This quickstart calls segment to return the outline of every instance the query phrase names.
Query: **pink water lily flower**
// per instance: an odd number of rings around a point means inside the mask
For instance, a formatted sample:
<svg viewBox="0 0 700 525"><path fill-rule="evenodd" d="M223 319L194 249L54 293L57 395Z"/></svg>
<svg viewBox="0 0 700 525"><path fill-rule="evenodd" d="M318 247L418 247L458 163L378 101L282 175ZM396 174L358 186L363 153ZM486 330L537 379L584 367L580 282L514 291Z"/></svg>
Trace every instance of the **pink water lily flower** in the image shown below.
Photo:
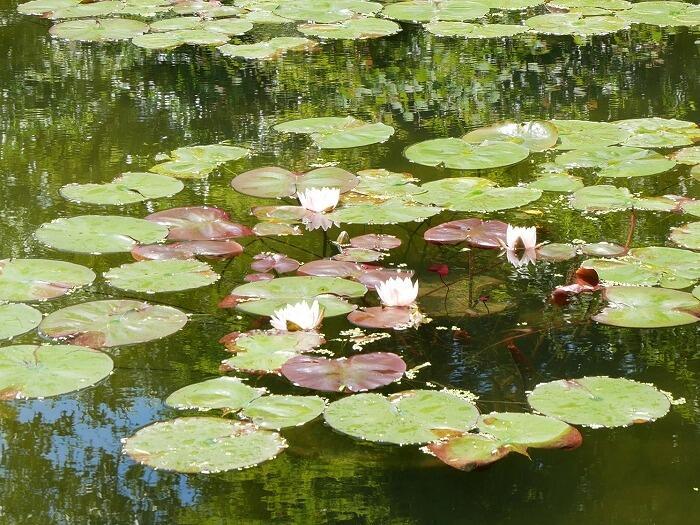
<svg viewBox="0 0 700 525"><path fill-rule="evenodd" d="M282 308L275 310L270 320L271 325L277 330L286 331L313 330L319 326L323 318L323 312L317 300L314 300L310 306L305 300L295 304L289 304Z"/></svg>
<svg viewBox="0 0 700 525"><path fill-rule="evenodd" d="M418 282L413 283L409 277L403 278L396 278L392 277L376 285L376 291L383 305L390 307L403 307L412 305L416 300L418 293Z"/></svg>
<svg viewBox="0 0 700 525"><path fill-rule="evenodd" d="M337 206L340 196L340 188L335 188L324 187L322 188L310 188L296 195L302 207L311 212L320 213L331 211Z"/></svg>

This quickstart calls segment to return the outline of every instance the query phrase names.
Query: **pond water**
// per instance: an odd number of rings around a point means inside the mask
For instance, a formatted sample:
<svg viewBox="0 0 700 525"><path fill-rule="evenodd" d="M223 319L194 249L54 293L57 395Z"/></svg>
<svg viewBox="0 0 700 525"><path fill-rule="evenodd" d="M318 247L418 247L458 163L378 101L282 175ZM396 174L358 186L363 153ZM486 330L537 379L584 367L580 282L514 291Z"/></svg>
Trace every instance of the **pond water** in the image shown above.
<svg viewBox="0 0 700 525"><path fill-rule="evenodd" d="M487 469L468 472L453 469L414 447L363 443L332 430L320 417L305 425L281 430L290 447L275 458L248 469L210 474L182 474L143 466L122 453L122 441L150 423L198 413L167 407L165 398L181 387L219 376L219 363L229 356L219 339L229 332L268 328L267 319L216 306L250 273L251 255L272 250L306 263L334 253L320 229L299 236L242 238L245 252L231 261L208 261L221 278L216 284L189 290L151 294L121 291L105 282L101 273L133 260L128 252L97 255L59 251L40 243L33 235L38 226L57 218L99 213L138 217L175 207L206 205L225 209L236 223L255 225L250 208L275 202L234 192L229 183L236 175L261 166L281 166L300 173L330 162L351 172L374 168L410 173L422 183L457 176L481 176L506 187L533 180L555 153L535 153L514 165L475 172L413 164L404 155L405 147L429 139L452 137L504 120L567 119L602 121L659 116L700 123L700 31L635 25L629 30L585 40L543 35L494 40L443 39L409 23L396 35L366 40L339 40L263 62L222 56L213 46L183 46L172 50L148 51L126 42L86 43L51 38L49 20L16 13L17 0L0 0L0 258L41 258L73 262L91 268L98 276L93 284L54 300L32 304L44 314L87 301L134 298L177 307L191 316L185 328L171 336L140 344L102 349L114 360L114 373L92 387L44 399L7 400L0 403L0 521L4 523L345 523L398 524L593 523L676 524L699 516L700 350L697 324L652 329L615 327L590 320L605 304L598 294L576 296L563 308L549 301L553 288L566 283L585 257L514 268L498 251L431 245L422 240L426 228L451 220L475 217L537 227L538 242L604 241L632 247L670 246L669 229L694 221L690 214L628 210L593 216L571 208L566 193L544 192L540 199L515 209L484 213L444 211L422 223L334 226L327 235L375 233L393 234L403 241L380 264L414 269L423 292L438 291L417 301L433 321L366 345L363 352L393 352L403 357L409 369L428 362L415 376L377 390L382 393L441 386L474 392L479 411L529 411L525 395L540 382L603 375L644 381L685 400L656 422L620 428L580 428L584 442L573 451L531 449L531 459L513 453ZM146 171L174 148L223 142L251 149L250 157L220 165L205 179L187 180L177 195L123 206L103 206L67 201L58 192L66 183L107 183L123 172ZM317 149L307 136L279 133L272 126L295 119L347 115L392 126L396 131L386 142L347 149ZM580 172L584 184L614 184L645 196L672 194L700 198L700 182L689 175L690 165L680 165L660 175L611 179ZM325 347L339 357L357 353L340 333L353 327L342 315L324 320ZM237 374L275 393L315 394L278 376ZM294 25L259 25L235 41L247 43L295 33ZM469 298L481 295L492 305L508 303L487 315L469 316ZM3 344L39 344L42 340L34 329ZM429 266L447 264L448 297ZM491 282L491 288L466 289L470 278L476 283ZM371 293L356 304L377 304ZM332 402L345 394L321 393Z"/></svg>

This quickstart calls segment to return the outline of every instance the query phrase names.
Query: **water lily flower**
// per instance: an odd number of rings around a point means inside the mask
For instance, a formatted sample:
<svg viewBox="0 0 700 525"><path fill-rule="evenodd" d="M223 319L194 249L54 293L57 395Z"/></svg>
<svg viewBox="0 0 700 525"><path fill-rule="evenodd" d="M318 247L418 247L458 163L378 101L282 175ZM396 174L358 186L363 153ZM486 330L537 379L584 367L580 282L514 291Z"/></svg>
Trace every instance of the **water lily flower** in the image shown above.
<svg viewBox="0 0 700 525"><path fill-rule="evenodd" d="M302 207L309 211L317 213L324 213L332 210L337 206L340 196L340 188L335 188L324 187L322 188L310 188L300 193L297 193L297 197Z"/></svg>
<svg viewBox="0 0 700 525"><path fill-rule="evenodd" d="M513 250L506 250L506 255L508 260L513 266L518 267L525 266L531 263L534 264L536 260L536 252L534 248L530 249L527 249L522 252L522 256L518 256L518 254Z"/></svg>
<svg viewBox="0 0 700 525"><path fill-rule="evenodd" d="M289 304L282 308L275 310L270 320L272 326L277 330L286 331L313 330L319 326L323 317L323 312L317 300L314 300L310 306L305 300L295 304Z"/></svg>
<svg viewBox="0 0 700 525"><path fill-rule="evenodd" d="M530 250L531 249L535 249L537 244L536 239L536 227L517 227L507 224L506 239L505 249L511 251L516 251L520 249Z"/></svg>
<svg viewBox="0 0 700 525"><path fill-rule="evenodd" d="M375 289L383 305L391 307L403 307L412 305L416 300L418 293L418 282L412 283L410 277L402 278L393 278L393 277L376 285Z"/></svg>

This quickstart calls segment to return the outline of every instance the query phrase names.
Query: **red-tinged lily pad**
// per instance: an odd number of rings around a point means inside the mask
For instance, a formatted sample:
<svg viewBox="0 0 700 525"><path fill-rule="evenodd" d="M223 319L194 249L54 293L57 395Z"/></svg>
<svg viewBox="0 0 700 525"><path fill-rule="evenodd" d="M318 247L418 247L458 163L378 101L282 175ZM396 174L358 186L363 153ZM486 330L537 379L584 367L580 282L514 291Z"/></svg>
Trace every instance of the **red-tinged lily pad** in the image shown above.
<svg viewBox="0 0 700 525"><path fill-rule="evenodd" d="M359 178L355 175L338 167L324 167L313 170L307 173L295 173L280 167L261 167L240 174L231 181L231 185L236 191L248 195L265 198L275 198L290 197L307 189L327 187L332 188L339 188L344 193L351 190L359 183Z"/></svg>
<svg viewBox="0 0 700 525"><path fill-rule="evenodd" d="M247 226L231 222L228 213L218 208L201 206L175 208L154 213L145 218L146 220L169 227L168 239L177 241L214 240L228 239L253 235L253 231Z"/></svg>
<svg viewBox="0 0 700 525"><path fill-rule="evenodd" d="M365 328L382 329L400 329L409 327L413 325L413 315L411 309L407 307L385 307L379 306L360 309L354 311L347 315L347 319L352 323L357 326Z"/></svg>
<svg viewBox="0 0 700 525"><path fill-rule="evenodd" d="M44 259L6 259L0 261L0 301L15 301L19 302L40 301L57 298L66 294L77 288L91 284L95 278L95 273L89 268L68 262Z"/></svg>
<svg viewBox="0 0 700 525"><path fill-rule="evenodd" d="M586 268L580 267L575 273L573 283L568 285L556 287L550 296L553 303L559 306L565 305L568 301L570 297L583 293L591 293L601 289L599 276L595 270L591 268Z"/></svg>
<svg viewBox="0 0 700 525"><path fill-rule="evenodd" d="M358 392L370 390L387 385L400 379L406 370L406 363L397 354L383 352L356 355L349 358L332 359L300 355L292 358L285 363L281 369L283 375L297 386L323 391L342 391Z"/></svg>
<svg viewBox="0 0 700 525"><path fill-rule="evenodd" d="M199 241L186 241L167 244L159 244L136 246L131 252L132 257L136 260L190 259L198 256L200 257L216 259L229 259L240 255L243 251L243 246L232 240L201 240Z"/></svg>
<svg viewBox="0 0 700 525"><path fill-rule="evenodd" d="M359 282L363 284L370 290L375 290L377 285L378 284L386 281L391 278L412 278L414 273L412 270L404 270L385 268L379 266L365 265L360 265L363 269L363 273L356 278Z"/></svg>
<svg viewBox="0 0 700 525"><path fill-rule="evenodd" d="M296 270L300 267L300 262L283 254L267 252L263 252L254 256L251 265L251 269L263 273L273 271L279 274L292 272Z"/></svg>
<svg viewBox="0 0 700 525"><path fill-rule="evenodd" d="M451 221L429 229L424 233L424 237L427 242L438 244L458 244L464 242L473 247L491 249L500 248L506 240L507 223L495 220L484 221L474 218L461 220Z"/></svg>
<svg viewBox="0 0 700 525"><path fill-rule="evenodd" d="M362 266L353 262L333 259L320 259L322 260L311 261L300 266L297 271L298 275L335 277L348 278L358 278L363 273Z"/></svg>
<svg viewBox="0 0 700 525"><path fill-rule="evenodd" d="M466 433L446 441L441 441L427 445L421 450L436 457L446 464L454 468L465 471L470 471L485 467L501 459L512 451L500 441L492 437L481 434Z"/></svg>
<svg viewBox="0 0 700 525"><path fill-rule="evenodd" d="M399 247L401 244L401 240L394 236L383 234L367 234L351 238L349 242L352 247L374 250L387 251Z"/></svg>

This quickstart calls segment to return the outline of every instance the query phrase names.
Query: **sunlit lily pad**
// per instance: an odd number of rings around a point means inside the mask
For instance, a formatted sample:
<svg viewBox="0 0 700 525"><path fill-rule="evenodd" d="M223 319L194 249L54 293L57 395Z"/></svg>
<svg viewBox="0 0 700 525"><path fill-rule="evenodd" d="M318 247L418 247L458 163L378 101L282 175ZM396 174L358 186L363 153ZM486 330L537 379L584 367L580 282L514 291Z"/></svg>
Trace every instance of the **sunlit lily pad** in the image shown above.
<svg viewBox="0 0 700 525"><path fill-rule="evenodd" d="M198 179L205 178L219 166L227 162L238 160L249 155L251 150L241 147L222 144L212 144L199 146L181 147L171 152L171 160L152 166L149 171L163 175L179 178L192 179ZM220 39L220 34L208 33L213 34ZM192 31L188 33L202 33L196 31ZM228 38L224 38L222 43L226 42ZM160 33L164 35L169 33Z"/></svg>
<svg viewBox="0 0 700 525"><path fill-rule="evenodd" d="M394 22L389 20L376 18L355 18L332 24L302 24L297 27L298 31L307 36L314 36L321 39L344 39L357 40L382 37L391 35L401 31L401 26Z"/></svg>
<svg viewBox="0 0 700 525"><path fill-rule="evenodd" d="M530 203L540 198L542 191L537 189L524 187L497 187L495 183L484 178L457 177L459 178L448 178L427 183L421 187L427 192L413 196L414 200L422 204L433 204L453 211L476 212L495 211L519 207Z"/></svg>
<svg viewBox="0 0 700 525"><path fill-rule="evenodd" d="M507 24L479 24L456 21L434 21L424 25L427 31L438 36L451 37L461 37L471 39L482 39L505 38L528 32L529 28L523 25Z"/></svg>
<svg viewBox="0 0 700 525"><path fill-rule="evenodd" d="M548 4L549 7L564 10L573 10L576 12L582 12L583 14L596 13L598 9L603 9L609 11L616 11L629 9L632 5L632 3L625 0L551 0Z"/></svg>
<svg viewBox="0 0 700 525"><path fill-rule="evenodd" d="M355 306L345 302L344 297L363 297L367 291L367 287L359 283L343 279L331 277L305 277L284 277L267 281L248 283L237 287L231 292L231 296L237 299L237 308L245 312L260 315L272 315L276 309L305 300L310 303L316 298L324 309L324 315L328 317L346 314L353 310Z"/></svg>
<svg viewBox="0 0 700 525"><path fill-rule="evenodd" d="M37 327L43 318L42 313L31 306L19 303L11 303L7 304L0 304L0 340L9 339L32 330Z"/></svg>
<svg viewBox="0 0 700 525"><path fill-rule="evenodd" d="M489 8L480 2L464 0L407 0L386 5L382 11L382 16L408 22L428 22L433 20L456 21L473 20L488 14Z"/></svg>
<svg viewBox="0 0 700 525"><path fill-rule="evenodd" d="M343 169L335 167L328 167L318 168L306 173L295 173L280 167L261 167L239 174L231 182L231 186L238 192L256 197L271 198L279 198L292 196L311 188L338 188L344 193L356 187L359 181L358 177Z"/></svg>
<svg viewBox="0 0 700 525"><path fill-rule="evenodd" d="M333 256L335 260L365 263L380 261L386 254L371 249L359 248L351 248L344 248L340 253Z"/></svg>
<svg viewBox="0 0 700 525"><path fill-rule="evenodd" d="M582 188L574 192L571 197L571 204L575 209L592 212L601 212L618 211L630 209L636 209L656 211L673 211L679 203L668 197L660 197L642 198L634 196L627 188L622 188L609 185L595 185Z"/></svg>
<svg viewBox="0 0 700 525"><path fill-rule="evenodd" d="M59 297L77 288L91 284L95 278L95 273L89 268L68 262L43 259L7 259L0 261L0 301L17 301L21 302L46 300Z"/></svg>
<svg viewBox="0 0 700 525"><path fill-rule="evenodd" d="M475 145L468 143L465 139L451 138L423 141L408 147L404 153L410 161L429 166L443 166L447 168L468 170L479 169L491 169L506 166L517 163L528 157L529 149L521 145L510 142L496 141L483 143Z"/></svg>
<svg viewBox="0 0 700 525"><path fill-rule="evenodd" d="M474 277L471 281L463 276L455 282L445 284L437 279L422 279L421 284L421 292L420 305L421 309L432 317L463 318L474 318L499 314L510 306L509 297L502 288L503 282L498 279L484 275Z"/></svg>
<svg viewBox="0 0 700 525"><path fill-rule="evenodd" d="M581 252L586 255L600 257L617 257L625 254L627 250L625 247L617 244L606 242L600 242L596 243L588 243L581 246Z"/></svg>
<svg viewBox="0 0 700 525"><path fill-rule="evenodd" d="M183 16L158 20L150 25L151 32L160 32L184 30L190 30L207 31L229 35L241 35L249 31L253 28L253 24L249 21L237 18L226 18L209 20L194 16Z"/></svg>
<svg viewBox="0 0 700 525"><path fill-rule="evenodd" d="M405 307L387 307L379 306L377 307L369 307L357 309L349 314L347 318L354 325L365 328L380 329L394 329L398 330L407 328L416 324L412 310Z"/></svg>
<svg viewBox="0 0 700 525"><path fill-rule="evenodd" d="M290 224L271 222L261 222L255 225L254 225L252 229L255 235L260 237L271 236L298 236L302 234L299 226Z"/></svg>
<svg viewBox="0 0 700 525"><path fill-rule="evenodd" d="M260 429L251 423L211 417L185 417L168 421L158 422L141 429L135 434L124 441L124 452L134 460L156 469L188 473L212 473L251 467L273 458L287 447L286 440L276 432Z"/></svg>
<svg viewBox="0 0 700 525"><path fill-rule="evenodd" d="M700 146L693 146L685 148L679 150L670 155L672 159L679 163L685 164L694 165L700 164Z"/></svg>
<svg viewBox="0 0 700 525"><path fill-rule="evenodd" d="M109 375L113 368L112 359L106 354L83 346L65 345L17 345L0 348L0 399L9 400L14 399L41 398L58 395L82 389L95 384Z"/></svg>
<svg viewBox="0 0 700 525"><path fill-rule="evenodd" d="M343 398L330 404L324 414L325 421L335 430L359 439L384 443L391 443L400 445L428 443L441 439L446 433L468 431L476 425L479 414L477 408L467 400L447 392L426 390L410 390L387 396L376 394L359 394Z"/></svg>
<svg viewBox="0 0 700 525"><path fill-rule="evenodd" d="M177 291L211 285L220 278L207 263L195 260L167 259L165 260L148 260L125 264L111 269L104 274L105 280L112 286L118 289L149 293Z"/></svg>
<svg viewBox="0 0 700 525"><path fill-rule="evenodd" d="M584 16L578 13L553 13L551 14L538 15L525 20L525 24L534 31L544 34L561 35L578 35L582 36L603 35L617 32L629 27L629 22L615 16Z"/></svg>
<svg viewBox="0 0 700 525"><path fill-rule="evenodd" d="M287 427L300 426L316 418L323 413L327 403L323 398L315 396L274 395L268 395L256 399L243 409L239 415L251 420L260 428L276 430Z"/></svg>
<svg viewBox="0 0 700 525"><path fill-rule="evenodd" d="M446 464L459 470L468 471L484 467L501 459L510 453L511 449L500 441L490 436L482 434L464 433L448 440L440 441L425 446L422 450L436 457Z"/></svg>
<svg viewBox="0 0 700 525"><path fill-rule="evenodd" d="M122 15L137 16L145 18L149 18L165 12L169 9L163 1L153 0L101 0L93 2L84 2L49 10L48 16L53 19L79 18L114 15Z"/></svg>
<svg viewBox="0 0 700 525"><path fill-rule="evenodd" d="M528 183L528 187L551 192L572 192L580 189L584 187L584 184L581 178L565 173L552 173L539 176L535 181Z"/></svg>
<svg viewBox="0 0 700 525"><path fill-rule="evenodd" d="M275 37L267 41L250 44L226 44L217 48L224 56L239 57L246 59L267 59L279 57L289 51L307 50L311 49L317 45L314 41L306 38L294 37ZM250 15L245 18L257 23ZM286 22L287 20L281 19Z"/></svg>
<svg viewBox="0 0 700 525"><path fill-rule="evenodd" d="M132 43L139 47L150 50L163 49L172 49L186 44L197 45L221 46L229 40L229 36L220 32L194 29L192 30L180 30L161 32L156 32L139 35L133 38ZM152 171L165 175L182 178L204 178L214 167L209 168L201 162L180 162L170 161L152 168Z"/></svg>
<svg viewBox="0 0 700 525"><path fill-rule="evenodd" d="M309 134L317 147L324 149L334 149L358 147L383 142L389 139L394 133L394 128L382 123L369 124L351 117L321 117L289 121L273 126L276 131L301 134Z"/></svg>
<svg viewBox="0 0 700 525"><path fill-rule="evenodd" d="M612 123L575 120L552 120L559 131L559 143L556 149L567 150L598 147L597 148L619 144L631 136L631 132L625 130Z"/></svg>
<svg viewBox="0 0 700 525"><path fill-rule="evenodd" d="M681 246L695 250L700 250L700 222L692 222L676 228L672 228L670 236L672 241Z"/></svg>
<svg viewBox="0 0 700 525"><path fill-rule="evenodd" d="M164 240L168 232L166 227L146 220L129 217L102 215L85 215L68 218L61 218L42 225L35 233L36 238L45 245L63 251L98 254L103 253L128 252L138 244L147 244L156 243Z"/></svg>
<svg viewBox="0 0 700 525"><path fill-rule="evenodd" d="M131 252L132 257L137 260L191 259L195 257L201 257L217 259L229 259L241 254L243 251L243 247L235 241L229 240L202 240L198 241L186 241L166 244L141 245L134 248Z"/></svg>
<svg viewBox="0 0 700 525"><path fill-rule="evenodd" d="M177 14L184 15L191 15L195 14L201 17L212 18L236 16L242 13L242 9L238 7L229 5L222 5L221 1L217 0L176 0L171 3L170 10Z"/></svg>
<svg viewBox="0 0 700 525"><path fill-rule="evenodd" d="M500 248L505 244L506 236L507 224L501 221L494 220L484 221L480 219L472 218L452 221L438 225L425 231L424 237L427 242L438 244L457 244L465 242L469 245L474 247L491 249Z"/></svg>
<svg viewBox="0 0 700 525"><path fill-rule="evenodd" d="M177 241L190 240L218 240L242 237L252 235L252 230L246 226L231 222L228 213L218 208L203 206L173 208L148 215L145 219L150 222L169 228L168 239Z"/></svg>
<svg viewBox="0 0 700 525"><path fill-rule="evenodd" d="M28 15L42 15L45 13L54 11L60 9L75 6L79 4L81 0L32 0L27 2L21 3L17 6L17 12Z"/></svg>
<svg viewBox="0 0 700 525"><path fill-rule="evenodd" d="M58 23L50 28L49 33L53 36L62 39L84 41L103 41L126 40L139 36L148 31L149 27L147 24L136 20L116 18L104 18L102 19L93 19L71 20Z"/></svg>
<svg viewBox="0 0 700 525"><path fill-rule="evenodd" d="M103 184L69 184L62 187L59 192L63 197L71 201L105 205L121 205L175 195L184 188L183 183L175 178L151 173L125 173L111 182Z"/></svg>
<svg viewBox="0 0 700 525"><path fill-rule="evenodd" d="M394 236L386 234L366 234L350 238L349 242L352 247L374 250L391 250L401 246L401 240Z"/></svg>
<svg viewBox="0 0 700 525"><path fill-rule="evenodd" d="M690 294L682 291L647 287L620 286L622 287L609 287L604 290L604 296L610 304L592 319L598 322L609 325L632 328L658 328L697 323L700 318L700 302Z"/></svg>
<svg viewBox="0 0 700 525"><path fill-rule="evenodd" d="M184 327L188 319L184 313L172 307L161 305L154 305L144 302L132 300L103 300L73 305L54 312L45 317L39 327L40 335L50 338L93 348L110 347L140 343L162 338L172 334Z"/></svg>
<svg viewBox="0 0 700 525"><path fill-rule="evenodd" d="M556 126L550 122L546 121L530 121L521 123L510 121L506 121L477 129L470 132L463 136L462 139L472 144L480 144L486 141L496 141L511 142L522 145L532 151L543 151L554 147L558 140L558 130Z"/></svg>
<svg viewBox="0 0 700 525"><path fill-rule="evenodd" d="M238 378L224 376L185 386L172 393L166 398L165 403L179 409L196 409L202 411L206 411L214 409L223 409L227 411L237 411L266 393L266 388L254 388L246 384Z"/></svg>
<svg viewBox="0 0 700 525"><path fill-rule="evenodd" d="M643 149L624 146L610 146L601 148L581 148L561 154L554 160L556 164L570 168L599 168L598 176L603 177L634 177L654 175L670 170L675 166L675 161L666 158L658 153Z"/></svg>
<svg viewBox="0 0 700 525"><path fill-rule="evenodd" d="M640 24L656 25L661 27L676 26L696 26L700 25L700 6L694 5L689 3L674 1L646 1L636 3L629 9L620 13L620 16L631 23Z"/></svg>
<svg viewBox="0 0 700 525"><path fill-rule="evenodd" d="M624 141L622 145L645 148L670 148L684 146L692 144L694 139L700 138L700 129L692 122L675 119L668 119L656 117L648 118L628 119L615 122L618 127L631 133L631 136Z"/></svg>
<svg viewBox="0 0 700 525"><path fill-rule="evenodd" d="M565 380L560 380L539 384L528 396L528 402L536 410L544 414L570 423L597 428L627 426L632 424L650 422L664 416L670 410L670 402L668 397L653 386L624 378L614 378L599 376Z"/></svg>
<svg viewBox="0 0 700 525"><path fill-rule="evenodd" d="M272 12L277 15L292 20L322 23L334 23L349 19L358 14L367 15L373 15L381 9L381 4L374 2L362 0L315 0L311 3L306 0L289 0L282 3Z"/></svg>
<svg viewBox="0 0 700 525"><path fill-rule="evenodd" d="M377 204L360 204L343 206L328 214L328 218L334 222L344 224L392 224L421 221L441 212L439 207L413 205L397 199L391 199Z"/></svg>
<svg viewBox="0 0 700 525"><path fill-rule="evenodd" d="M299 261L282 254L267 252L262 252L254 256L250 266L252 270L259 272L268 272L273 271L279 274L292 272L298 269L300 265Z"/></svg>
<svg viewBox="0 0 700 525"><path fill-rule="evenodd" d="M550 243L544 245L537 249L537 258L540 259L557 262L569 260L577 255L577 250L575 245L563 243Z"/></svg>
<svg viewBox="0 0 700 525"><path fill-rule="evenodd" d="M408 198L412 195L423 191L420 187L413 183L418 180L406 173L396 173L383 169L370 169L357 172L359 179L359 184L353 190L354 193L371 196L372 198L385 200L393 198Z"/></svg>

